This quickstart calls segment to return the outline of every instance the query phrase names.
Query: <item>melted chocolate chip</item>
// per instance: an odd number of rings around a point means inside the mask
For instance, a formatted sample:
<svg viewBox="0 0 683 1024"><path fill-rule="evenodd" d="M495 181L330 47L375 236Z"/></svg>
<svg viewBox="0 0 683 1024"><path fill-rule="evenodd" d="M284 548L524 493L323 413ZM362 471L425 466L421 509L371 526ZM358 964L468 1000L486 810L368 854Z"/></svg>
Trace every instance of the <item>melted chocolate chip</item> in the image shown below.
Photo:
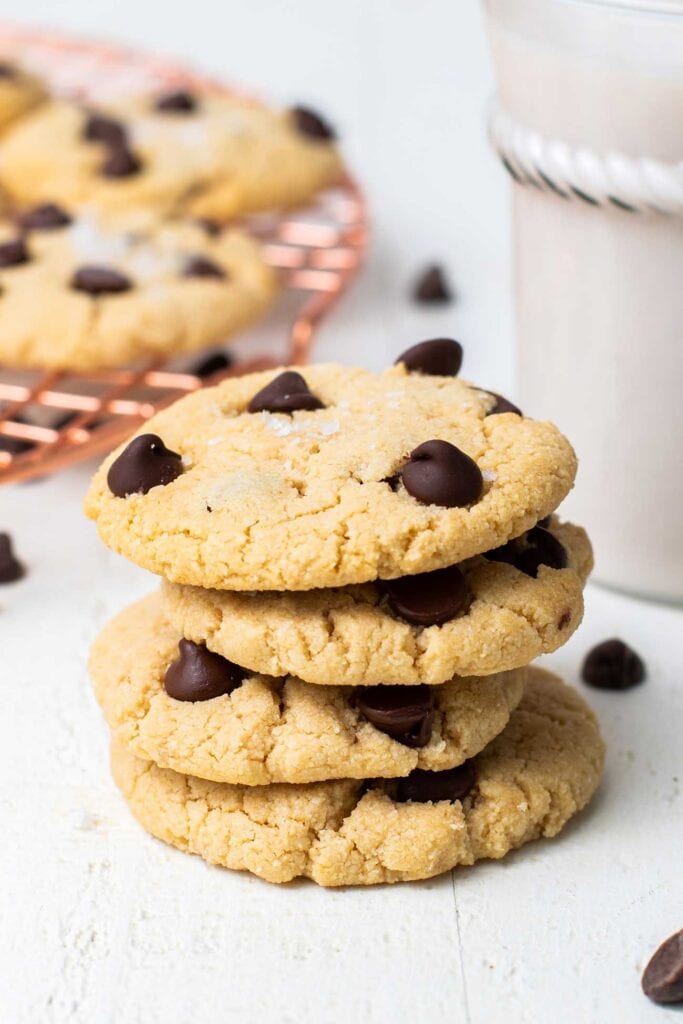
<svg viewBox="0 0 683 1024"><path fill-rule="evenodd" d="M332 126L327 122L318 114L309 108L298 106L293 108L291 112L296 129L299 133L309 138L324 141L330 141L336 139L336 133Z"/></svg>
<svg viewBox="0 0 683 1024"><path fill-rule="evenodd" d="M444 338L438 338L419 343L408 349L399 356L395 363L403 363L408 371L427 375L444 376L456 376L461 368L463 353L462 347L456 340Z"/></svg>
<svg viewBox="0 0 683 1024"><path fill-rule="evenodd" d="M246 673L241 667L208 650L205 645L182 639L179 643L179 656L167 669L164 680L165 689L169 696L177 700L194 702L209 700L230 693L240 685Z"/></svg>
<svg viewBox="0 0 683 1024"><path fill-rule="evenodd" d="M203 379L211 377L220 372L229 368L233 363L233 358L227 354L222 352L217 352L203 359L192 368L191 372Z"/></svg>
<svg viewBox="0 0 683 1024"><path fill-rule="evenodd" d="M195 96L190 92L183 90L178 90L162 95L156 100L155 109L160 112L181 113L192 113L198 108L198 102Z"/></svg>
<svg viewBox="0 0 683 1024"><path fill-rule="evenodd" d="M110 146L124 147L127 140L127 132L125 126L119 121L103 115L91 114L86 120L83 130L83 137L88 141L102 142Z"/></svg>
<svg viewBox="0 0 683 1024"><path fill-rule="evenodd" d="M414 287L413 296L416 302L427 304L444 304L449 303L454 299L446 279L444 270L438 265L434 264L426 268L424 272L420 275Z"/></svg>
<svg viewBox="0 0 683 1024"><path fill-rule="evenodd" d="M23 577L26 573L25 568L15 555L13 549L11 537L8 533L2 532L0 535L0 584L5 584L17 581Z"/></svg>
<svg viewBox="0 0 683 1024"><path fill-rule="evenodd" d="M478 500L483 490L483 479L477 464L467 454L448 442L434 439L423 443L410 453L409 460L401 471L402 480L407 491L421 503L437 505L444 507L464 507Z"/></svg>
<svg viewBox="0 0 683 1024"><path fill-rule="evenodd" d="M451 566L443 569L381 582L380 586L387 595L390 606L396 614L411 624L426 627L443 624L466 610L469 604L470 596L466 580L463 574L457 566Z"/></svg>
<svg viewBox="0 0 683 1024"><path fill-rule="evenodd" d="M470 792L476 782L476 773L472 761L467 761L461 765L446 771L434 772L416 768L407 777L393 781L394 785L388 790L393 799L398 802L405 802L409 801L420 802L454 801L461 800Z"/></svg>
<svg viewBox="0 0 683 1024"><path fill-rule="evenodd" d="M115 496L124 498L132 494L145 494L152 488L160 485L165 486L177 478L183 471L181 456L166 448L161 438L154 434L148 433L134 438L112 464L107 475L107 483L110 490Z"/></svg>
<svg viewBox="0 0 683 1024"><path fill-rule="evenodd" d="M53 230L69 225L73 219L61 207L53 203L46 203L34 207L21 215L19 222L21 227L26 230Z"/></svg>
<svg viewBox="0 0 683 1024"><path fill-rule="evenodd" d="M126 275L109 267L96 265L88 265L78 269L74 274L71 280L71 288L95 296L106 294L116 294L128 291L133 287L132 282Z"/></svg>
<svg viewBox="0 0 683 1024"><path fill-rule="evenodd" d="M432 731L434 715L434 696L429 686L385 686L363 687L356 692L356 699L359 710L374 726L394 739L411 748L422 748L429 742Z"/></svg>
<svg viewBox="0 0 683 1024"><path fill-rule="evenodd" d="M638 654L620 639L614 638L598 644L587 654L582 667L582 679L593 687L612 690L625 690L642 682L646 678L645 666Z"/></svg>
<svg viewBox="0 0 683 1024"><path fill-rule="evenodd" d="M267 385L254 395L248 406L248 412L253 413L265 411L273 413L289 413L299 410L317 410L325 408L323 404L310 390L304 378L296 371L285 371L273 379Z"/></svg>
<svg viewBox="0 0 683 1024"><path fill-rule="evenodd" d="M537 577L539 567L543 565L555 569L565 568L568 564L566 551L563 546L551 532L537 525L520 537L512 540L504 545L485 554L486 559L510 564L531 577Z"/></svg>
<svg viewBox="0 0 683 1024"><path fill-rule="evenodd" d="M24 241L21 239L17 239L0 244L0 268L7 268L27 263L30 258L29 253Z"/></svg>
<svg viewBox="0 0 683 1024"><path fill-rule="evenodd" d="M492 396L495 400L493 407L485 415L490 416L505 413L512 413L521 416L523 415L522 411L515 405L503 396L491 391L485 392Z"/></svg>
<svg viewBox="0 0 683 1024"><path fill-rule="evenodd" d="M661 944L653 955L645 969L641 981L643 992L656 1003L665 1004L683 1003L683 929L671 936Z"/></svg>
<svg viewBox="0 0 683 1024"><path fill-rule="evenodd" d="M226 279L228 275L224 269L216 263L208 258L203 256L195 256L188 259L182 271L184 277L195 277L221 279Z"/></svg>
<svg viewBox="0 0 683 1024"><path fill-rule="evenodd" d="M142 161L125 145L116 145L111 148L100 169L101 174L105 177L116 179L131 177L139 173L142 168Z"/></svg>

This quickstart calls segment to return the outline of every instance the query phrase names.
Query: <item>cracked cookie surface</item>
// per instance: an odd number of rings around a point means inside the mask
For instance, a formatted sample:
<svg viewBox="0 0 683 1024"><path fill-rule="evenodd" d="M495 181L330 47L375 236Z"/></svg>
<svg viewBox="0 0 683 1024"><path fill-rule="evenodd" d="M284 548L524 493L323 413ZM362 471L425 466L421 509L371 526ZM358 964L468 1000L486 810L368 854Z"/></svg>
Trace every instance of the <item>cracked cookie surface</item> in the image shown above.
<svg viewBox="0 0 683 1024"><path fill-rule="evenodd" d="M232 590L299 590L338 586L423 572L457 563L520 535L557 507L572 486L577 463L570 444L553 425L512 414L490 415L495 399L460 379L409 374L401 364L381 374L333 365L305 367L302 376L324 407L284 413L247 412L250 401L279 371L248 375L188 396L150 419L143 428L160 436L166 446L185 457L188 468L170 484L123 498L113 496L107 485L107 471L126 446L111 455L96 474L86 499L86 513L96 521L103 542L138 564L175 582ZM483 477L483 494L467 507L446 507L417 501L398 478L413 450L435 437L455 446L476 462Z"/></svg>
<svg viewBox="0 0 683 1024"><path fill-rule="evenodd" d="M40 221L41 211L52 211L52 218L67 220L41 228L25 227L19 236L17 226L5 221L0 227L0 252L9 254L0 262L0 362L14 366L83 369L123 365L140 358L193 351L227 338L266 311L278 289L274 273L264 262L260 245L241 231L231 229L214 236L194 221L159 221L143 213L107 218L84 213L76 214L53 204L25 213L25 222Z"/></svg>
<svg viewBox="0 0 683 1024"><path fill-rule="evenodd" d="M477 557L462 565L472 601L463 613L440 625L424 627L409 624L393 611L376 584L293 593L283 592L237 593L162 583L162 593L167 616L184 636L251 670L275 676L293 674L307 682L322 685L338 683L355 686L381 684L439 684L456 675L481 676L520 667L564 644L581 622L583 607L582 589L592 566L592 549L583 529L554 519L549 528L566 550L568 563L563 569L542 566L534 579L512 565Z"/></svg>
<svg viewBox="0 0 683 1024"><path fill-rule="evenodd" d="M478 752L504 728L522 695L525 670L498 674L483 680L467 678L454 680L434 690L434 713L430 740L421 748L408 747L374 726L358 708L352 687L317 687L293 678L277 679L248 675L237 689L209 700L191 702L172 699L164 688L165 672L178 653L178 641L183 635L165 619L157 592L127 608L108 624L94 643L90 664L94 690L117 743L138 756L174 770L212 780L255 786L275 782L310 782L342 777L360 778L404 776L417 767L436 771L455 767Z"/></svg>
<svg viewBox="0 0 683 1024"><path fill-rule="evenodd" d="M462 800L427 803L397 803L377 784L366 791L362 783L350 780L250 788L208 782L161 768L137 758L115 742L112 751L112 773L133 814L147 831L168 843L218 865L251 872L274 883L305 875L325 886L369 884L426 878L484 858L499 858L534 838L555 836L567 821L587 804L599 784L605 753L595 716L577 693L549 673L532 668L524 695L505 730L471 762L477 775L474 787Z"/></svg>

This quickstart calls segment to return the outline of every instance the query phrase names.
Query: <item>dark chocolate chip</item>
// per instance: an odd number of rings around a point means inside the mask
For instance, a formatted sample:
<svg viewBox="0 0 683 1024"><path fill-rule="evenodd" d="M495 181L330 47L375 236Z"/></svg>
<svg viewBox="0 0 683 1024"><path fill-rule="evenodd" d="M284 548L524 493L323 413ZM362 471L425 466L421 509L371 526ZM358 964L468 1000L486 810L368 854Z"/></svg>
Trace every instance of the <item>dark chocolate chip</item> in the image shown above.
<svg viewBox="0 0 683 1024"><path fill-rule="evenodd" d="M223 226L220 222L210 218L198 218L196 222L211 237L218 237L221 233L223 229Z"/></svg>
<svg viewBox="0 0 683 1024"><path fill-rule="evenodd" d="M126 275L109 267L97 265L88 265L78 269L74 274L71 280L71 287L76 290L82 291L95 296L106 294L116 294L128 291L133 287L132 282Z"/></svg>
<svg viewBox="0 0 683 1024"><path fill-rule="evenodd" d="M395 780L390 792L393 799L398 802L408 802L453 801L462 800L471 790L476 782L476 773L472 761L467 761L453 769L437 772L415 769L405 778Z"/></svg>
<svg viewBox="0 0 683 1024"><path fill-rule="evenodd" d="M401 472L403 483L408 493L422 503L451 507L464 507L478 500L483 490L483 479L477 464L465 453L447 441L434 439L423 443L410 453L409 460Z"/></svg>
<svg viewBox="0 0 683 1024"><path fill-rule="evenodd" d="M203 379L211 377L220 372L229 368L233 363L233 358L227 354L222 352L217 352L203 359L192 368L191 372Z"/></svg>
<svg viewBox="0 0 683 1024"><path fill-rule="evenodd" d="M203 256L195 256L188 259L182 271L184 277L195 277L221 279L226 279L228 275L224 269L216 263L208 258Z"/></svg>
<svg viewBox="0 0 683 1024"><path fill-rule="evenodd" d="M59 206L52 203L46 203L34 207L22 214L19 220L20 226L27 230L48 230L57 229L69 225L73 219Z"/></svg>
<svg viewBox="0 0 683 1024"><path fill-rule="evenodd" d="M7 268L23 264L28 262L30 258L29 253L24 241L21 239L17 239L0 244L0 268Z"/></svg>
<svg viewBox="0 0 683 1024"><path fill-rule="evenodd" d="M361 713L377 728L399 742L411 748L422 748L430 741L434 717L434 698L430 687L421 685L411 686L391 686L381 685L358 689L356 693L356 702Z"/></svg>
<svg viewBox="0 0 683 1024"><path fill-rule="evenodd" d="M571 621L572 615L570 609L565 609L558 620L557 625L558 630L562 631L568 626Z"/></svg>
<svg viewBox="0 0 683 1024"><path fill-rule="evenodd" d="M112 464L108 472L107 481L110 490L115 496L123 498L132 494L146 494L151 488L161 485L165 486L177 478L183 471L181 456L166 448L161 438L154 434L148 433L134 438Z"/></svg>
<svg viewBox="0 0 683 1024"><path fill-rule="evenodd" d="M415 301L427 304L445 304L453 301L453 295L446 279L444 269L440 266L435 264L426 268L421 274L415 284L413 294Z"/></svg>
<svg viewBox="0 0 683 1024"><path fill-rule="evenodd" d="M209 700L222 695L230 693L240 685L246 673L241 667L208 650L205 645L196 643L182 638L179 643L179 656L167 669L164 680L165 689L169 696L177 700L194 702Z"/></svg>
<svg viewBox="0 0 683 1024"><path fill-rule="evenodd" d="M106 158L101 166L100 171L104 177L117 179L130 177L139 173L142 168L142 161L125 145L114 145L110 149Z"/></svg>
<svg viewBox="0 0 683 1024"><path fill-rule="evenodd" d="M127 132L125 126L118 120L99 114L91 114L86 120L83 130L83 137L88 141L102 142L110 146L124 147L127 140Z"/></svg>
<svg viewBox="0 0 683 1024"><path fill-rule="evenodd" d="M5 79L13 79L18 77L18 70L15 66L7 62L0 62L0 78Z"/></svg>
<svg viewBox="0 0 683 1024"><path fill-rule="evenodd" d="M155 105L155 109L160 112L183 113L192 113L197 109L198 105L197 98L190 92L183 90L172 91L157 98Z"/></svg>
<svg viewBox="0 0 683 1024"><path fill-rule="evenodd" d="M653 955L646 967L641 980L643 992L656 1003L663 1004L683 1003L683 930L679 930L662 943Z"/></svg>
<svg viewBox="0 0 683 1024"><path fill-rule="evenodd" d="M285 371L276 377L268 384L253 396L248 406L248 412L253 413L265 411L273 413L288 413L299 410L317 410L325 408L323 404L310 390L304 378L296 371Z"/></svg>
<svg viewBox="0 0 683 1024"><path fill-rule="evenodd" d="M462 347L456 340L444 338L438 338L419 343L408 349L399 356L395 363L403 363L409 371L427 375L444 376L456 376L461 368L463 353Z"/></svg>
<svg viewBox="0 0 683 1024"><path fill-rule="evenodd" d="M642 682L646 678L645 666L638 654L620 639L612 638L597 645L587 654L582 667L582 679L593 687L612 690L625 690Z"/></svg>
<svg viewBox="0 0 683 1024"><path fill-rule="evenodd" d="M515 405L503 396L491 391L485 392L492 396L495 400L493 407L485 415L490 416L505 413L512 413L521 416L523 415L522 411Z"/></svg>
<svg viewBox="0 0 683 1024"><path fill-rule="evenodd" d="M0 584L4 584L14 582L22 578L26 572L25 568L15 556L10 535L3 531L0 535Z"/></svg>
<svg viewBox="0 0 683 1024"><path fill-rule="evenodd" d="M531 577L537 577L539 567L543 565L555 569L565 568L568 563L566 550L552 533L540 526L535 526L520 537L512 540L504 545L485 554L486 559L510 564Z"/></svg>
<svg viewBox="0 0 683 1024"><path fill-rule="evenodd" d="M309 108L301 106L295 106L291 112L295 126L299 133L309 138L325 141L330 141L336 139L336 133L332 126L327 122L318 114Z"/></svg>
<svg viewBox="0 0 683 1024"><path fill-rule="evenodd" d="M439 570L380 582L381 587L387 595L391 607L394 612L409 623L425 627L442 624L454 618L468 608L470 596L466 580L463 574L456 565Z"/></svg>

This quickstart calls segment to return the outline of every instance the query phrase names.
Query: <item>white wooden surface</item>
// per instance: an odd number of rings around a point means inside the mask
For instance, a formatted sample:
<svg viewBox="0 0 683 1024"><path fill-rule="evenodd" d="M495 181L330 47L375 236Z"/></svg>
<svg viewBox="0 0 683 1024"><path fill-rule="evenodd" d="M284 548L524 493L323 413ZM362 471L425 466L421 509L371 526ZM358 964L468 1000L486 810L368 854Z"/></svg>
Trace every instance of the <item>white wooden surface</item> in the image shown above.
<svg viewBox="0 0 683 1024"><path fill-rule="evenodd" d="M483 865L423 884L336 892L301 883L282 888L208 867L148 838L133 822L108 777L106 733L88 687L85 666L88 645L105 619L153 585L153 580L103 549L79 509L91 466L43 482L0 490L0 527L11 530L31 571L26 581L0 591L0 809L0 1020L5 1024L165 1024L373 1022L637 1024L677 1019L675 1011L652 1007L639 992L639 974L653 946L682 924L680 870L683 829L679 780L683 708L681 613L591 589L585 625L564 650L547 661L576 681L581 656L594 641L620 633L640 650L649 664L649 682L629 695L591 694L609 744L607 780L593 808L556 841L529 847L500 864ZM284 99L314 100L341 125L351 161L368 187L374 213L375 245L365 277L321 334L319 354L380 367L408 343L443 331L455 333L466 345L465 374L488 386L509 389L512 365L506 181L485 147L481 114L492 84L475 0L350 0L334 6L312 0L172 4L81 0L17 5L1 1L0 15L121 38L183 56ZM458 308L436 313L415 310L405 300L406 283L423 259L446 259L463 295Z"/></svg>

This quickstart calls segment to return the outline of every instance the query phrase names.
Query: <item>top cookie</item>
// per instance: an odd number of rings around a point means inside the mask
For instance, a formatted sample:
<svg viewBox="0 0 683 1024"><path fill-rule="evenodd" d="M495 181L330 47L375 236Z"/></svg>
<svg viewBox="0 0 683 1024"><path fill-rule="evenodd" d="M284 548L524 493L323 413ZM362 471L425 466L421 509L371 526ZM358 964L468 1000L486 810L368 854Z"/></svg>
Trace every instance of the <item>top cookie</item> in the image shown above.
<svg viewBox="0 0 683 1024"><path fill-rule="evenodd" d="M305 590L408 575L443 567L499 546L526 531L557 506L572 486L576 465L572 447L552 424L530 420L511 412L494 415L498 400L462 380L410 372L403 362L380 374L327 364L304 369L305 381L291 370L286 377L272 371L230 380L186 397L149 420L141 434L112 454L96 474L86 500L86 513L96 521L104 542L136 563L175 582L232 590Z"/></svg>
<svg viewBox="0 0 683 1024"><path fill-rule="evenodd" d="M0 134L4 131L20 117L30 111L45 99L47 94L41 81L35 76L12 63L4 60L0 60Z"/></svg>
<svg viewBox="0 0 683 1024"><path fill-rule="evenodd" d="M278 112L221 94L193 95L184 92L158 96L146 96L97 113L64 101L50 102L8 134L0 154L0 182L19 204L53 201L75 207L87 204L108 210L119 210L138 205L220 219L258 210L301 204L341 175L341 163L328 126L308 111Z"/></svg>

